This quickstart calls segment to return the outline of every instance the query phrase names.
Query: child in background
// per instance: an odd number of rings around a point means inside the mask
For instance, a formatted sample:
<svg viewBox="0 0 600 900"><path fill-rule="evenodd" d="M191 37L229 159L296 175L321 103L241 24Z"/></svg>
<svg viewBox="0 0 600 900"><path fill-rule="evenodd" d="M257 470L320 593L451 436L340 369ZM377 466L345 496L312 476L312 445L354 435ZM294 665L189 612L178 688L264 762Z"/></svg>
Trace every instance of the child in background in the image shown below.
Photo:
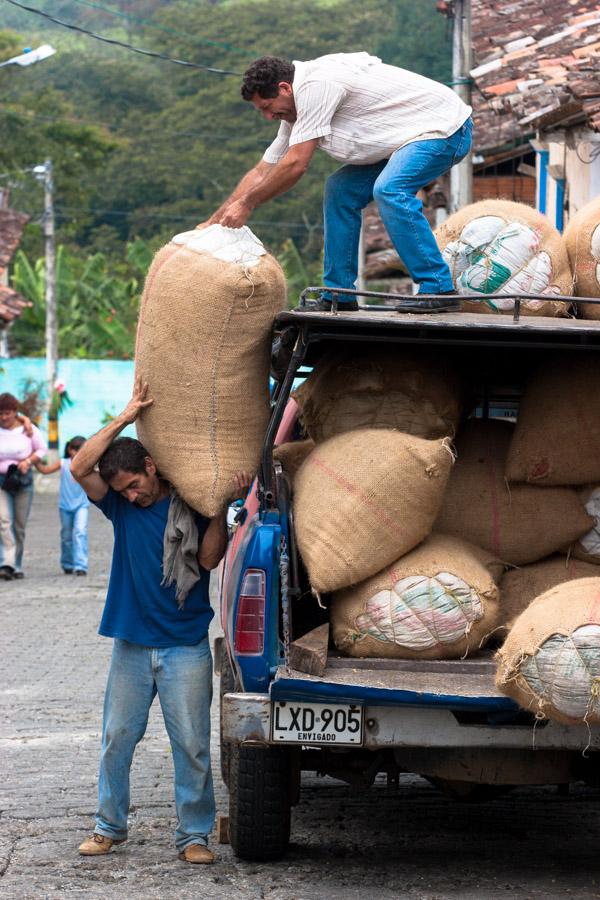
<svg viewBox="0 0 600 900"><path fill-rule="evenodd" d="M60 469L59 511L61 524L61 565L65 574L74 573L78 576L86 576L88 565L88 538L87 534L89 501L84 491L71 475L71 461L87 440L81 436L76 436L66 443L64 458L52 464L35 463L37 469L44 474L50 474Z"/></svg>

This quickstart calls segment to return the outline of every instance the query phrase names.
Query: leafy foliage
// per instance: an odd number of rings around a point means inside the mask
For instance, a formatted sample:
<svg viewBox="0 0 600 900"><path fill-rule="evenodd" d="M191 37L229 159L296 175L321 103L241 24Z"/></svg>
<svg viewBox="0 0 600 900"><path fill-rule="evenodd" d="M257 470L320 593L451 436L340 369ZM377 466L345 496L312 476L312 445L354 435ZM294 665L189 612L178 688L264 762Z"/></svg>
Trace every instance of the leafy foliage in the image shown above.
<svg viewBox="0 0 600 900"><path fill-rule="evenodd" d="M69 251L63 246L58 247L56 262L56 295L58 315L58 341L62 357L113 358L127 359L132 357L142 280L150 260L150 250L139 240L127 245L126 259L116 264L100 252L84 258ZM22 355L42 355L44 351L45 299L45 280L44 259L40 258L32 263L23 251L17 251L13 273L13 287L33 303L15 323L10 332L10 339L14 349Z"/></svg>

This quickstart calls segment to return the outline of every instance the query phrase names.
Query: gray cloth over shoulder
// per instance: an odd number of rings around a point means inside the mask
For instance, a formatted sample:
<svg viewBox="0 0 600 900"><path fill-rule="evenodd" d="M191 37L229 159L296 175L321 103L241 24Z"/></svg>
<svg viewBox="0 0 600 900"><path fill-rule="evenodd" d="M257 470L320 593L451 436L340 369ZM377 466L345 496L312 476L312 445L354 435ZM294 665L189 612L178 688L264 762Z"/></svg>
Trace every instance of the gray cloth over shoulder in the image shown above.
<svg viewBox="0 0 600 900"><path fill-rule="evenodd" d="M163 579L160 586L170 587L174 582L176 586L176 597L178 608L182 609L189 592L200 578L200 571L198 559L198 530L195 513L179 495L173 486L171 489L171 497L163 545Z"/></svg>

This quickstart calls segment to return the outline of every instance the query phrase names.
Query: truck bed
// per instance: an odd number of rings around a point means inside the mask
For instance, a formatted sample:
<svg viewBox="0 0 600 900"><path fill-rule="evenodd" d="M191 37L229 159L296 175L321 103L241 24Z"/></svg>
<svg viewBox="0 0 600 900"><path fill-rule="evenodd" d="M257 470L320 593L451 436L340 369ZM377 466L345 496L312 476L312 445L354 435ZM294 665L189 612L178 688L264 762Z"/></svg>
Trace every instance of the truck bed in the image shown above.
<svg viewBox="0 0 600 900"><path fill-rule="evenodd" d="M381 329L393 329L394 333L406 343L499 346L513 343L522 346L565 348L586 345L597 348L600 343L600 320L521 315L517 317L511 314L494 314L463 312L418 314L397 312L381 308L374 310L367 307L353 313L311 312L302 309L281 312L276 319L277 328L292 325L298 327L309 326L311 341L322 339L345 339L353 332L360 332L362 338L367 340L370 333L375 341Z"/></svg>

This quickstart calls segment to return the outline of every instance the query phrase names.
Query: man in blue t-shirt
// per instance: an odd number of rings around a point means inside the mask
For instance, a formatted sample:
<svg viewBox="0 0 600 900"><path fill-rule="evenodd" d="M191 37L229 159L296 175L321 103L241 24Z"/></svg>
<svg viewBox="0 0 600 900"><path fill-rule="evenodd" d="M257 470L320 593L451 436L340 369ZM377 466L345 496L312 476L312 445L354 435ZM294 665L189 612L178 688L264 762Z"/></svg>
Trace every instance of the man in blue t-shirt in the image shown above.
<svg viewBox="0 0 600 900"><path fill-rule="evenodd" d="M131 400L121 414L86 442L73 461L71 472L88 496L114 525L114 549L108 591L99 634L115 639L105 697L97 811L95 831L79 848L81 855L100 855L126 840L129 805L129 775L134 749L145 733L150 707L157 693L173 752L177 822L175 842L181 860L192 863L213 863L214 857L206 844L214 824L215 808L210 759L210 707L212 696L212 663L207 630L213 614L209 601L209 571L217 566L225 551L227 539L225 513L209 520L184 508L189 528L198 531L197 567L192 553L195 582L181 603L180 585L163 586L164 537L171 503L171 486L159 474L153 461L139 441L117 435L154 401L147 399L147 386L137 380ZM243 484L244 476L238 477L235 486Z"/></svg>

